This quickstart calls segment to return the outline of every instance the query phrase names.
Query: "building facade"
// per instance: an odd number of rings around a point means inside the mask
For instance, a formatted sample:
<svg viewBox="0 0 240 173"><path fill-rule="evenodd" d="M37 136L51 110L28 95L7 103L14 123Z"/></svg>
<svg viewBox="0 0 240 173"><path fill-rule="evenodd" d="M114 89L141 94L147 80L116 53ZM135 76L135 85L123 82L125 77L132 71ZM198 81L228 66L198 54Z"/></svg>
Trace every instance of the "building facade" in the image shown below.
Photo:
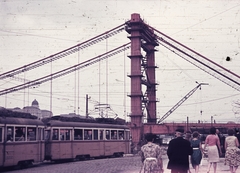
<svg viewBox="0 0 240 173"><path fill-rule="evenodd" d="M12 109L10 109L10 110L18 112L30 113L30 114L38 117L39 119L51 117L53 116L53 113L51 111L47 110L42 110L40 109L38 101L35 98L32 102L32 105L31 106L27 106L23 107L23 109L17 107Z"/></svg>

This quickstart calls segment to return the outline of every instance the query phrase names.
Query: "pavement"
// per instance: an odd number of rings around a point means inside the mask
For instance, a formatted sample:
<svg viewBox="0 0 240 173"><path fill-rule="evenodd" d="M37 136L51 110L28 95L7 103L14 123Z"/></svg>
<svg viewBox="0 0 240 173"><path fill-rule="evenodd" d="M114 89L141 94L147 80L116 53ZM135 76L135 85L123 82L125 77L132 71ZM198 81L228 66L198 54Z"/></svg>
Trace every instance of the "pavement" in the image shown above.
<svg viewBox="0 0 240 173"><path fill-rule="evenodd" d="M220 160L217 164L217 173L223 173L230 172L229 167L230 166L224 165L224 159L226 158L220 158ZM207 173L208 163L208 158L203 158L201 163L199 167L199 172L197 173ZM171 173L171 170L167 169L168 159L167 155L164 155L162 156L163 160L164 173ZM123 173L139 173L139 170L133 171L134 170L130 170ZM188 173L195 173L195 171L190 164L190 172ZM210 168L210 173L211 173L215 172L213 171L213 167ZM240 166L239 168L236 173L240 173ZM140 157L138 156L132 156L135 157Z"/></svg>
<svg viewBox="0 0 240 173"><path fill-rule="evenodd" d="M220 160L217 164L217 173L223 173L230 172L229 170L229 166L224 165L224 158L220 158ZM199 173L207 173L208 161L208 159L207 158L203 158L201 163L199 167ZM172 172L165 167L167 167L168 159L166 155L163 156L164 168L164 173L170 173ZM190 169L191 173L195 173L195 171L190 164ZM210 172L211 173L215 172L213 171L213 167L211 167ZM236 173L240 173L240 168L239 170L238 169Z"/></svg>
<svg viewBox="0 0 240 173"><path fill-rule="evenodd" d="M123 156L125 157L115 158L95 159L84 161L68 162L59 164L51 163L49 162L38 165L36 165L31 168L23 169L19 170L6 170L2 172L10 173L139 173L140 170L142 165L140 156L138 155L137 155L128 154ZM220 158L220 162L218 162L217 167L217 173L225 173L230 172L228 166L224 165L224 158ZM201 162L199 173L206 173L208 164L207 158L203 158L202 163ZM168 159L166 154L164 154L163 159L164 173L169 173L172 172L165 167L167 167ZM195 173L194 168L190 168L191 173ZM213 168L211 168L210 173L213 173ZM236 173L240 173L240 168L239 168Z"/></svg>

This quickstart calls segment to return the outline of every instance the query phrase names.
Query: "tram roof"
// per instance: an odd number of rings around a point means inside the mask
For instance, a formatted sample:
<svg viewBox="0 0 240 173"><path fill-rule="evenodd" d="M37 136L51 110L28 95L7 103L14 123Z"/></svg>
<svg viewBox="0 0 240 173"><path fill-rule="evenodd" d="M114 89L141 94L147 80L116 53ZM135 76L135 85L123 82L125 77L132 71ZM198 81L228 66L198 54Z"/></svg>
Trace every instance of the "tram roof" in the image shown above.
<svg viewBox="0 0 240 173"><path fill-rule="evenodd" d="M55 120L51 120L46 124L50 126L61 127L79 127L96 128L116 128L125 129L129 129L127 125L113 124L99 123L95 122L97 123L89 122L77 122L63 121Z"/></svg>
<svg viewBox="0 0 240 173"><path fill-rule="evenodd" d="M10 124L15 125L13 124L20 125L40 125L44 126L44 124L41 120L37 119L20 118L13 117L0 117L0 124Z"/></svg>

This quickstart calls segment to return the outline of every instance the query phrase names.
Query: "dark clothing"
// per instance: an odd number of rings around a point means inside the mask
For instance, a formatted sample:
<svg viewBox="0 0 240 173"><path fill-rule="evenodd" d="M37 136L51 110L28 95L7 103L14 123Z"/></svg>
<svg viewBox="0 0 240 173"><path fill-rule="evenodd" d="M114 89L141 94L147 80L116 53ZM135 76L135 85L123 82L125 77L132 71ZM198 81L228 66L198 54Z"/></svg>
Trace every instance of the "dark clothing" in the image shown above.
<svg viewBox="0 0 240 173"><path fill-rule="evenodd" d="M225 152L225 137L221 134L217 134L217 135L219 138L221 150L224 155ZM219 148L218 149L219 151Z"/></svg>
<svg viewBox="0 0 240 173"><path fill-rule="evenodd" d="M169 160L167 167L167 169L171 169L172 171L172 172L176 171L180 173L185 172L189 169L189 155L192 155L193 151L193 150L189 141L182 138L183 137L178 137L174 139L172 139L169 143L167 153Z"/></svg>
<svg viewBox="0 0 240 173"><path fill-rule="evenodd" d="M240 145L240 133L238 132L234 135L237 137L239 143Z"/></svg>
<svg viewBox="0 0 240 173"><path fill-rule="evenodd" d="M175 170L177 169L173 169L172 168L171 173L188 173L188 170L184 169L179 169Z"/></svg>
<svg viewBox="0 0 240 173"><path fill-rule="evenodd" d="M202 158L202 153L199 147L199 146L201 143L201 141L199 140L192 140L191 143L191 145L193 149L193 154L191 156L191 162L193 167L197 166L195 165L200 165Z"/></svg>

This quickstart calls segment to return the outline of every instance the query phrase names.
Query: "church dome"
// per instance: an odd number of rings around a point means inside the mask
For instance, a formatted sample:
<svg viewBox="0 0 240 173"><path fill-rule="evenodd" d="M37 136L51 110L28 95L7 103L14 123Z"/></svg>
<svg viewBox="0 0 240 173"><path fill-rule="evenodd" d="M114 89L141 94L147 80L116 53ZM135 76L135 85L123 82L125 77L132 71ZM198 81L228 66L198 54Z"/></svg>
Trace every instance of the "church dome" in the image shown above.
<svg viewBox="0 0 240 173"><path fill-rule="evenodd" d="M35 98L33 102L32 101L32 106L39 106L39 104L37 100Z"/></svg>

